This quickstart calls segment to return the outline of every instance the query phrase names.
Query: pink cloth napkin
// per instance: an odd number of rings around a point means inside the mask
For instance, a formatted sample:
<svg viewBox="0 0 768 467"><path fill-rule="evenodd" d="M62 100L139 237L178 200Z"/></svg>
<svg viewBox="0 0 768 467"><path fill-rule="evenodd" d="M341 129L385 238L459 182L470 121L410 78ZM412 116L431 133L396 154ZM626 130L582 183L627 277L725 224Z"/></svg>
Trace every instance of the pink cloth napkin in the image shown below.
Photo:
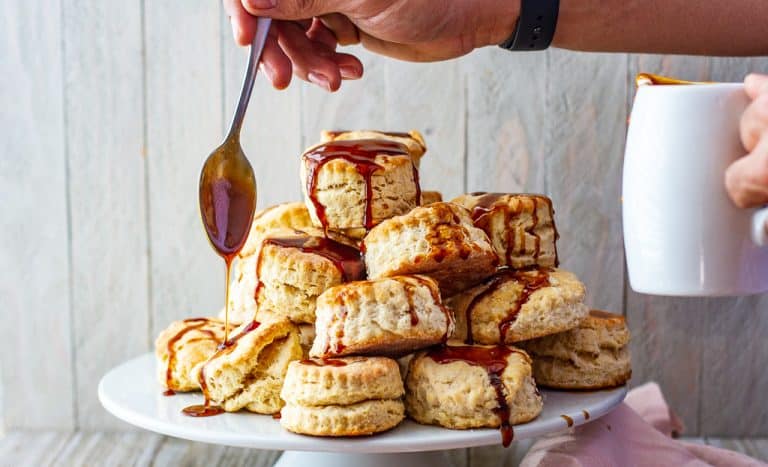
<svg viewBox="0 0 768 467"><path fill-rule="evenodd" d="M574 428L568 432L551 436L536 442L521 463L521 467L588 467L679 466L686 467L715 466L730 467L763 466L767 464L738 453L710 446L699 445L675 440L672 436L681 433L683 428L679 419L672 413L656 383L647 383L630 391L624 402L609 414L591 423Z"/></svg>

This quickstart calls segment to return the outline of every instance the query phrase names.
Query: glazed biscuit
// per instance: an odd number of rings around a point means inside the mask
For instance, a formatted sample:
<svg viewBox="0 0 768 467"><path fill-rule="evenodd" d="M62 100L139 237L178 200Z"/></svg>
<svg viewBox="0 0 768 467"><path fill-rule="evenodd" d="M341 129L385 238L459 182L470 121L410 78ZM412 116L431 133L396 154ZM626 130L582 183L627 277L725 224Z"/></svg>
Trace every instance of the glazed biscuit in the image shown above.
<svg viewBox="0 0 768 467"><path fill-rule="evenodd" d="M159 334L155 342L155 353L157 361L158 380L167 389L180 392L200 390L197 374L201 365L212 355L216 352L218 345L222 343L225 337L225 323L214 318L193 318L173 322Z"/></svg>
<svg viewBox="0 0 768 467"><path fill-rule="evenodd" d="M418 352L411 362L406 381L406 409L409 416L419 423L437 425L454 429L507 426L533 420L541 411L543 404L532 377L531 360L525 352L505 345L493 346L471 346L449 345Z"/></svg>
<svg viewBox="0 0 768 467"><path fill-rule="evenodd" d="M420 274L429 276L437 281L442 292L448 295L478 282L494 273L498 259L484 232L473 226L469 213L464 207L451 203L434 203L427 206L418 207L407 214L386 220L371 230L363 241L368 276L372 279L401 275Z"/></svg>
<svg viewBox="0 0 768 467"><path fill-rule="evenodd" d="M498 272L484 283L447 299L445 304L452 309L456 318L456 339L483 344L513 343L565 331L577 327L588 314L588 308L583 302L586 293L584 285L570 272L560 269L507 270Z"/></svg>
<svg viewBox="0 0 768 467"><path fill-rule="evenodd" d="M414 164L418 167L421 159L427 150L426 144L423 137L420 132L413 130L406 132L388 132L372 130L336 131L330 131L326 130L321 133L321 142L348 140L373 139L380 139L397 142L406 146L413 160Z"/></svg>
<svg viewBox="0 0 768 467"><path fill-rule="evenodd" d="M528 194L475 193L462 195L452 201L470 210L475 226L484 230L488 236L503 265L515 268L534 266L545 267L556 267L558 263L556 244L558 237L551 200L547 196Z"/></svg>
<svg viewBox="0 0 768 467"><path fill-rule="evenodd" d="M431 278L424 276L396 276L396 277L346 283L326 290L317 300L315 331L317 335L309 354L314 357L324 357L348 355L382 355L399 356L409 352L445 341L453 329L453 316L442 304L437 283Z"/></svg>
<svg viewBox="0 0 768 467"><path fill-rule="evenodd" d="M277 413L283 405L280 393L289 363L302 358L303 354L300 346L297 328L286 319L260 323L253 321L242 325L235 330L226 347L216 352L200 369L198 376L200 385L207 400L222 407L225 411L233 412L244 408L252 412L266 414Z"/></svg>
<svg viewBox="0 0 768 467"><path fill-rule="evenodd" d="M421 205L426 205L443 201L442 194L438 191L421 191Z"/></svg>
<svg viewBox="0 0 768 467"><path fill-rule="evenodd" d="M301 177L305 201L314 225L327 230L340 230L349 235L358 235L364 229L369 229L385 219L408 212L420 203L418 171L412 160L406 147L400 143L381 140L348 140L325 143L310 148L302 155L301 168Z"/></svg>
<svg viewBox="0 0 768 467"><path fill-rule="evenodd" d="M286 403L281 412L280 424L291 432L318 436L355 436L368 435L393 428L404 419L404 406L401 400L404 390L397 363L393 360L381 357L346 357L335 359L316 359L293 362L289 366L281 396Z"/></svg>
<svg viewBox="0 0 768 467"><path fill-rule="evenodd" d="M624 384L631 378L631 364L628 346L630 338L630 334L623 316L596 310L591 310L589 315L578 327L568 331L520 343L529 353L533 360L534 375L538 385L561 389L600 389Z"/></svg>
<svg viewBox="0 0 768 467"><path fill-rule="evenodd" d="M312 228L309 212L303 202L290 202L269 207L256 213L247 239L232 268L232 280L229 285L229 321L235 323L248 322L254 318L256 309L255 290L258 282L256 275L256 265L261 244L267 234L276 231L283 231L306 230ZM218 315L224 320L224 310Z"/></svg>
<svg viewBox="0 0 768 467"><path fill-rule="evenodd" d="M262 320L267 316L279 316L287 318L296 323L314 323L316 301L318 296L330 287L349 281L364 278L365 270L360 252L355 247L324 237L297 233L269 235L263 242L256 268L258 282L255 292L257 319Z"/></svg>

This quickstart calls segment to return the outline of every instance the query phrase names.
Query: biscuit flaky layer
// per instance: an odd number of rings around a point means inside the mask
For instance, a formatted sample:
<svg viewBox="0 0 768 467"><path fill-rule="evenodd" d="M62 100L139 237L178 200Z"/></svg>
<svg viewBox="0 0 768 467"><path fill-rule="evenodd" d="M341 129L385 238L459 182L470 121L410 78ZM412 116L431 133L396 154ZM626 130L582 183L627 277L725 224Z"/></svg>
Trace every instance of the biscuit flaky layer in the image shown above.
<svg viewBox="0 0 768 467"><path fill-rule="evenodd" d="M471 319L472 341L483 344L512 343L565 331L576 327L586 318L589 309L583 302L586 291L584 286L573 273L560 269L531 271L530 274L548 274L548 285L533 291L526 299L523 294L525 287L523 283L517 280L505 280L494 288L492 280L463 292L446 300L446 304L452 309L456 318L456 339L467 340L468 329L467 322ZM501 336L501 329L506 329L506 334ZM510 321L510 314L514 315L516 309L517 314ZM510 324L501 326L506 320ZM509 274L503 271L498 274Z"/></svg>
<svg viewBox="0 0 768 467"><path fill-rule="evenodd" d="M417 173L411 156L405 151L401 154L378 154L370 160L376 166L370 175L370 186L364 174L359 171L357 163L343 158L335 158L312 169L315 163L307 156L323 146L319 145L309 149L302 157L301 170L301 179L306 206L314 225L335 230L344 230L349 233L375 225L390 217L406 213L418 205L420 201L418 197L420 191ZM370 213L371 219L366 219Z"/></svg>
<svg viewBox="0 0 768 467"><path fill-rule="evenodd" d="M628 347L630 335L623 316L592 310L589 315L578 327L568 331L520 343L532 356L536 381L543 386L566 389L596 389L617 386L625 383L631 378L631 361Z"/></svg>
<svg viewBox="0 0 768 467"><path fill-rule="evenodd" d="M406 214L388 219L372 229L363 242L369 279L374 279L399 275L420 274L428 275L437 281L442 291L449 294L473 284L492 274L498 262L498 258L484 232L473 225L468 210L454 203L434 203L427 206L419 207Z"/></svg>
<svg viewBox="0 0 768 467"><path fill-rule="evenodd" d="M496 411L499 406L496 389L492 386L490 376L485 368L462 361L456 361L449 363L438 363L429 356L427 352L418 352L411 362L406 381L406 408L408 415L419 423L440 425L448 428L461 429L488 427L499 427L502 421ZM543 402L535 387L530 360L524 352L515 350L506 357L507 365L500 377L510 415L509 424L526 423L539 415L543 406Z"/></svg>
<svg viewBox="0 0 768 467"><path fill-rule="evenodd" d="M224 339L224 322L214 318L194 318L186 320L174 321L158 335L155 344L155 350L158 381L165 387L174 391L192 391L199 390L199 383L197 377L200 366L212 355L216 352L218 346Z"/></svg>
<svg viewBox="0 0 768 467"><path fill-rule="evenodd" d="M300 359L303 355L296 326L287 320L283 319L261 323L250 332L245 332L250 323L245 324L233 332L235 343L211 357L200 370L205 382L206 392L212 403L220 406L230 413L244 408L252 412L268 414L277 412L284 405L279 395L288 366L291 361Z"/></svg>
<svg viewBox="0 0 768 467"><path fill-rule="evenodd" d="M452 313L442 305L437 283L427 276L398 276L374 280L353 282L334 287L326 291L318 298L316 312L317 319L315 326L317 335L309 354L315 357L323 357L345 355L400 355L442 342L454 329Z"/></svg>
<svg viewBox="0 0 768 467"><path fill-rule="evenodd" d="M516 268L535 266L544 267L556 267L558 263L556 244L558 235L554 219L554 212L551 201L547 196L530 194L480 193L460 195L452 201L468 209L472 214L474 224L485 231L500 259L500 264Z"/></svg>
<svg viewBox="0 0 768 467"><path fill-rule="evenodd" d="M293 362L289 365L281 395L288 404L311 406L340 405L350 405L369 400L401 398L404 390L397 361L383 357L343 357L325 361L321 359Z"/></svg>
<svg viewBox="0 0 768 467"><path fill-rule="evenodd" d="M399 399L389 399L387 400L369 400L350 405L305 406L288 404L281 411L280 423L286 429L296 433L317 436L364 436L386 431L395 427L405 418L405 412L403 402Z"/></svg>

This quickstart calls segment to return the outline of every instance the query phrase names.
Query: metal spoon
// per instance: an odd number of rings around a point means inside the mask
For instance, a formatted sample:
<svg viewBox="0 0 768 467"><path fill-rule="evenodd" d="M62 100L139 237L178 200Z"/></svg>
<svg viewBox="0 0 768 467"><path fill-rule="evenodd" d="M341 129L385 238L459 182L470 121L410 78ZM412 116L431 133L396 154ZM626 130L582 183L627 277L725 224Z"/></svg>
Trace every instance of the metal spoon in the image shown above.
<svg viewBox="0 0 768 467"><path fill-rule="evenodd" d="M248 236L256 207L256 183L253 170L240 145L240 132L253 87L259 61L271 22L271 18L258 18L257 30L250 48L250 55L238 104L227 136L222 144L211 153L205 162L201 172L199 183L199 201L202 220L210 242L219 255L224 258L227 266L225 308L228 312L228 298L230 265L235 255L241 250Z"/></svg>

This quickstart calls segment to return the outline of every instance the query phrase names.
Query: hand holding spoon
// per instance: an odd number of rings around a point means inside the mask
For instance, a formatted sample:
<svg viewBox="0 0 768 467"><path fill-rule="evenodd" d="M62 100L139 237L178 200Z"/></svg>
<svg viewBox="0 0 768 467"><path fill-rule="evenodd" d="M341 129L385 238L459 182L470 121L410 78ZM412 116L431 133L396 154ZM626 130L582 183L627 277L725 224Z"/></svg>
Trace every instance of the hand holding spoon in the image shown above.
<svg viewBox="0 0 768 467"><path fill-rule="evenodd" d="M250 55L238 104L227 136L222 144L212 152L204 163L199 182L199 201L202 220L210 242L219 255L223 257L226 263L225 344L228 339L228 298L230 267L235 255L241 250L248 236L256 207L256 183L253 170L240 145L240 131L251 94L260 58L271 22L271 18L259 18L256 33L250 49Z"/></svg>

